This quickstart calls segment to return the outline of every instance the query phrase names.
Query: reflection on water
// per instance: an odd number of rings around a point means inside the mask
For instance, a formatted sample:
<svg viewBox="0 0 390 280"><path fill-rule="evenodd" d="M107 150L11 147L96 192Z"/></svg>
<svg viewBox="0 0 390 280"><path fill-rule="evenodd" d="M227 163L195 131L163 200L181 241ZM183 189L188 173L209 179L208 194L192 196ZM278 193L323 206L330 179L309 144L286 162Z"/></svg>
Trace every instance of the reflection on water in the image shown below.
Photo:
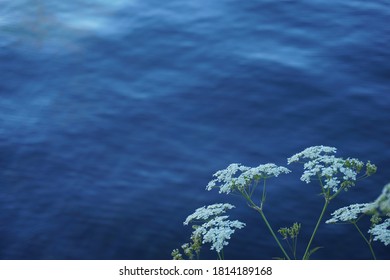
<svg viewBox="0 0 390 280"><path fill-rule="evenodd" d="M58 1L22 0L16 1L2 1L4 6L2 16L0 23L2 39L12 42L14 46L20 45L39 50L50 50L62 53L63 52L76 51L78 47L77 40L84 37L95 36L108 36L124 32L120 17L120 11L132 9L136 1L68 1L60 3Z"/></svg>

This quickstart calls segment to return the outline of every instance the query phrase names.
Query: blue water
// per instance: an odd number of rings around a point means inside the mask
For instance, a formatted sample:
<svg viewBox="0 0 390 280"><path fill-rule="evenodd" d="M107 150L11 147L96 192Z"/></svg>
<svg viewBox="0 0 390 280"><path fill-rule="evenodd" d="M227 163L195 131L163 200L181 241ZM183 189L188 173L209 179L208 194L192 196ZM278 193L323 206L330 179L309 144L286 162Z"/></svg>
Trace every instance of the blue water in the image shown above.
<svg viewBox="0 0 390 280"><path fill-rule="evenodd" d="M1 0L0 8L0 259L171 259L170 252L187 241L192 230L181 223L198 207L217 202L229 202L238 206L230 214L248 225L235 234L224 252L227 259L268 259L282 256L258 215L239 198L206 191L205 187L214 172L235 161L250 166L270 162L286 166L286 158L311 145L337 146L339 156L370 160L378 166L378 174L363 181L332 204L329 211L351 203L373 201L390 178L390 127L390 35L389 31L390 5L386 0L308 1L230 1L129 0L105 1ZM275 228L299 221L303 227L298 250L301 255L321 208L318 186L299 182L301 166L296 165L293 174L270 181L265 212ZM352 226L322 224L313 245L325 247L312 256L318 259L370 259L370 252ZM378 258L390 259L390 249L375 241L374 246ZM206 246L202 252L203 258L216 258Z"/></svg>

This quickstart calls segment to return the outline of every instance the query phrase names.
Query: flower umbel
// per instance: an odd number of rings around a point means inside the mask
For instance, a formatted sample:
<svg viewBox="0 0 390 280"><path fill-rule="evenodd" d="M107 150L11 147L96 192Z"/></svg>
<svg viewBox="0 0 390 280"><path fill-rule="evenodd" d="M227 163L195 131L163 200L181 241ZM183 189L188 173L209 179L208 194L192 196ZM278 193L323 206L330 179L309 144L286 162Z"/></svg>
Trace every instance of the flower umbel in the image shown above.
<svg viewBox="0 0 390 280"><path fill-rule="evenodd" d="M228 220L228 216L220 216L221 214L226 212L226 210L234 208L234 206L230 204L225 204L219 203L196 209L195 213L194 213L187 217L186 221L183 223L186 225L190 222L199 221L203 221L203 224L196 226L192 236L197 236L201 237L202 243L212 243L211 249L219 253L221 252L224 246L228 245L228 240L235 231L236 229L240 229L244 227L245 223L240 222L236 220L232 221Z"/></svg>
<svg viewBox="0 0 390 280"><path fill-rule="evenodd" d="M228 203L222 204L223 203L219 203L217 204L209 205L208 207L204 206L195 210L195 212L187 217L184 223L184 225L188 225L190 223L188 222L199 221L204 221L224 213L228 210L236 207Z"/></svg>
<svg viewBox="0 0 390 280"><path fill-rule="evenodd" d="M315 159L324 155L320 155L323 154L331 154L336 153L337 149L333 147L331 147L320 145L322 146L315 146L307 148L301 152L296 154L289 158L288 159L288 164L292 163L293 162L299 162L300 159Z"/></svg>
<svg viewBox="0 0 390 280"><path fill-rule="evenodd" d="M330 215L334 216L330 219L325 222L327 223L348 222L353 222L357 220L359 215L364 213L371 209L371 204L369 203L364 203L360 204L354 204L344 207L341 208L335 211Z"/></svg>
<svg viewBox="0 0 390 280"><path fill-rule="evenodd" d="M282 173L286 174L292 171L284 167L276 165L272 163L263 164L256 167L249 167L234 163L228 166L226 169L218 171L212 176L217 177L210 181L205 189L210 191L210 190L217 187L220 189L218 193L225 193L227 194L236 190L242 191L243 190L254 182L272 177L277 177Z"/></svg>
<svg viewBox="0 0 390 280"><path fill-rule="evenodd" d="M378 240L384 243L386 246L390 244L390 218L387 218L383 223L375 225L373 228L368 231L370 233L374 235L374 241L378 241Z"/></svg>
<svg viewBox="0 0 390 280"><path fill-rule="evenodd" d="M283 237L283 239L291 238L292 239L297 237L299 233L301 226L301 224L299 223L294 223L293 226L289 227L290 228L284 227L279 229L278 231Z"/></svg>
<svg viewBox="0 0 390 280"><path fill-rule="evenodd" d="M217 172L212 176L216 178L209 182L206 188L208 190L210 190L215 187L219 187L220 189L219 193L225 193L227 194L231 192L234 188L235 182L237 178L233 176L238 172L241 174L241 173L248 170L250 168L237 163L232 163L234 164L231 164L225 169L217 171ZM217 183L219 183L219 186L217 186ZM240 182L241 184L245 182Z"/></svg>
<svg viewBox="0 0 390 280"><path fill-rule="evenodd" d="M232 221L228 220L228 216L219 216L203 224L194 231L194 234L198 234L202 236L203 243L212 243L211 250L217 251L218 253L222 251L223 247L229 244L227 240L230 239L231 235L235 232L236 229L242 229L245 225L245 223L240 222L236 220Z"/></svg>
<svg viewBox="0 0 390 280"><path fill-rule="evenodd" d="M361 172L364 166L363 162L354 158L349 158L345 159L333 156L337 148L324 146L315 146L306 149L303 151L289 158L288 159L288 164L295 162L300 162L300 160L304 160L304 171L300 180L309 183L313 180L319 180L324 192L330 190L337 194L340 189L347 190L349 187L354 186L357 179L357 175ZM376 166L372 164L368 161L366 165L366 171L365 176L369 176L376 172Z"/></svg>

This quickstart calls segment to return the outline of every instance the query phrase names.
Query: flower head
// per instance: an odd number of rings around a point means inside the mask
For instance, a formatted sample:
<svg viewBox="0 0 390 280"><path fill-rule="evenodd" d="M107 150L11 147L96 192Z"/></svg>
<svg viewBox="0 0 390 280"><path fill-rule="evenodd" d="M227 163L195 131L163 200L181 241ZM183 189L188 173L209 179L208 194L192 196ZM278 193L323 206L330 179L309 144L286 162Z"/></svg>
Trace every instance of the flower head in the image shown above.
<svg viewBox="0 0 390 280"><path fill-rule="evenodd" d="M375 226L368 231L368 232L374 236L374 241L378 241L378 240L384 243L386 246L390 244L390 218L387 218L383 223L375 225Z"/></svg>
<svg viewBox="0 0 390 280"><path fill-rule="evenodd" d="M211 249L215 250L219 253L223 248L224 246L228 245L228 240L235 231L236 229L240 229L244 227L245 223L240 222L236 220L232 221L228 220L228 216L220 216L227 211L226 210L234 208L234 206L226 203L226 204L218 203L220 204L215 204L204 207L198 208L193 214L189 215L184 223L186 225L190 222L198 221L202 221L204 223L198 226L194 226L194 231L192 235L196 237L201 237L203 243L212 243Z"/></svg>
<svg viewBox="0 0 390 280"><path fill-rule="evenodd" d="M217 171L217 172L212 176L216 178L212 180L207 184L206 190L210 190L209 191L213 188L218 187L220 188L220 193L225 193L227 194L231 192L234 187L235 184L242 184L245 182L241 182L237 180L238 175L237 177L236 175L235 177L236 173L242 174L241 173L246 171L250 168L237 163L232 163L234 164L231 164L225 169Z"/></svg>
<svg viewBox="0 0 390 280"><path fill-rule="evenodd" d="M228 203L223 204L221 203L216 203L218 204L213 204L208 206L204 206L195 210L195 212L187 217L183 225L187 225L191 222L196 221L204 221L224 213L229 209L235 208L236 207Z"/></svg>
<svg viewBox="0 0 390 280"><path fill-rule="evenodd" d="M361 204L354 204L344 207L341 208L335 211L330 215L334 216L330 219L325 222L327 223L348 222L353 222L357 220L358 216L359 215L368 211L372 208L370 203L363 203Z"/></svg>
<svg viewBox="0 0 390 280"><path fill-rule="evenodd" d="M292 171L284 167L276 165L272 163L264 164L252 168L244 166L240 164L231 164L225 169L217 172L212 176L217 177L209 182L206 188L208 190L218 187L220 193L225 193L227 194L235 190L241 190L255 181L272 177L277 177L282 173L286 174Z"/></svg>
<svg viewBox="0 0 390 280"><path fill-rule="evenodd" d="M331 147L320 145L322 146L315 146L307 148L301 152L296 154L289 158L288 159L288 164L292 163L293 162L299 162L300 159L314 159L324 155L321 154L331 154L336 153L337 149L333 147Z"/></svg>
<svg viewBox="0 0 390 280"><path fill-rule="evenodd" d="M343 159L343 158L336 157L332 154L336 153L336 148L324 146L315 146L306 149L303 151L289 158L288 159L288 164L302 160L304 163L304 171L301 177L301 181L309 183L313 180L319 180L324 190L330 189L335 193L341 188L346 189L349 187L354 185L357 178L357 174L364 168L364 163L358 159L352 158ZM376 166L367 161L366 168L366 177L376 172Z"/></svg>
<svg viewBox="0 0 390 280"><path fill-rule="evenodd" d="M227 240L231 238L231 236L235 231L236 229L240 229L244 227L245 223L240 222L236 220L234 221L227 220L229 216L219 216L203 224L195 230L194 234L198 235L199 233L202 237L203 243L212 243L211 249L216 251L219 253L223 248L225 246L229 244Z"/></svg>

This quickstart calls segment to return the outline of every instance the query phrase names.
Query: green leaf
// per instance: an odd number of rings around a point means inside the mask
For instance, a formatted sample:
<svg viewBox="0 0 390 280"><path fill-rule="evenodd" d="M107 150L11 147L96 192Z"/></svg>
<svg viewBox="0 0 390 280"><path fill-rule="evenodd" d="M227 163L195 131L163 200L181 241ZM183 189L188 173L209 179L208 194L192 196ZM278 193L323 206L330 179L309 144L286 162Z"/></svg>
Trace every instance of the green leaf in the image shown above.
<svg viewBox="0 0 390 280"><path fill-rule="evenodd" d="M306 260L310 259L310 256L317 251L322 248L324 247L316 247L312 249L308 252L306 256L304 256L304 260Z"/></svg>

